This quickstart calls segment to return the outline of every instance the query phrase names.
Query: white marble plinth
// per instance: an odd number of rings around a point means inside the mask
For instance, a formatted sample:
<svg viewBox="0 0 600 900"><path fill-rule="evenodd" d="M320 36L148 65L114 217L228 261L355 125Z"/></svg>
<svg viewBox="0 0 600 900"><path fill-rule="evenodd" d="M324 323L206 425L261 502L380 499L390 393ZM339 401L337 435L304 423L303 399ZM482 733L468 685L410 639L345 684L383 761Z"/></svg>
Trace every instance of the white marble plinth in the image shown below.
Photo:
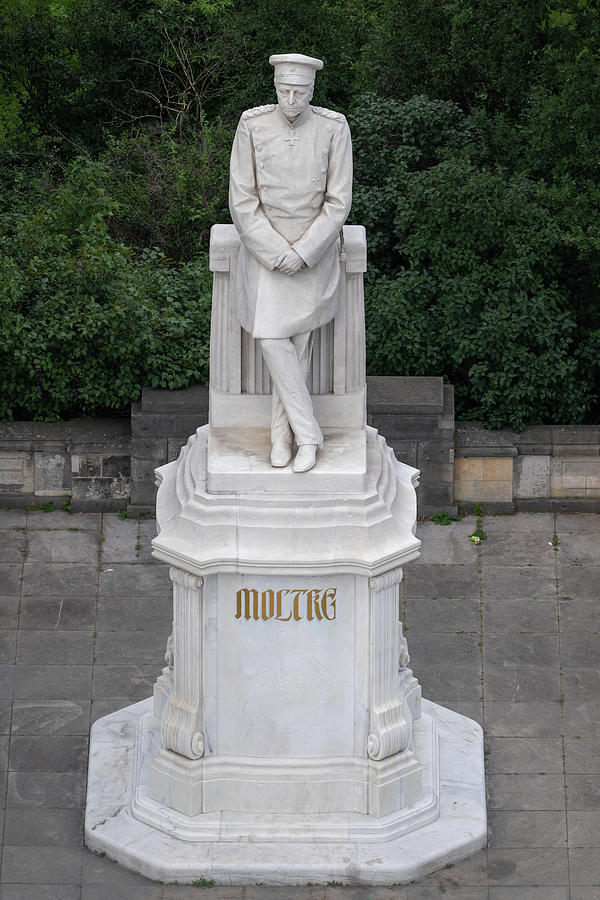
<svg viewBox="0 0 600 900"><path fill-rule="evenodd" d="M262 812L216 811L190 817L152 799L149 790L151 762L160 749L159 721L153 716L150 698L98 720L92 730L85 829L87 846L154 880L188 883L202 877L223 884L294 884L327 882L385 884L412 881L481 849L486 842L485 785L483 763L483 737L480 727L472 720L425 700L421 718L413 724L414 753L419 757L425 774L421 799L389 815L380 817L356 813L290 814L275 815Z"/></svg>
<svg viewBox="0 0 600 900"><path fill-rule="evenodd" d="M318 452L316 466L307 473L293 473L291 462L287 467L275 468L270 463L271 441L269 429L221 429L212 427L209 433L207 463L207 491L212 492L241 492L245 493L266 492L277 494L301 493L305 495L335 492L344 493L364 492L367 486L366 435L365 429L324 429L325 444Z"/></svg>
<svg viewBox="0 0 600 900"><path fill-rule="evenodd" d="M268 438L255 430L252 441L203 426L189 439L178 460L158 469L156 558L169 563L173 589L173 629L153 698L100 720L92 731L86 822L87 845L150 877L163 881L286 884L333 881L384 884L411 880L478 850L485 843L486 829L482 734L475 722L422 700L399 617L403 566L418 556L420 543L415 535L417 470L398 462L383 438L372 428L330 434L316 468L277 488L287 477L267 465ZM364 479L352 489L353 476Z"/></svg>
<svg viewBox="0 0 600 900"><path fill-rule="evenodd" d="M322 459L310 472L298 474L285 492L235 489L217 492L208 490L208 452L210 428L204 425L187 441L178 460L157 469L160 486L157 498L157 516L160 532L153 542L153 555L164 562L203 577L213 573L234 572L274 574L329 574L345 572L359 573L373 577L418 557L420 542L415 536L417 470L396 460L393 452L375 429L368 427L365 432L366 477L364 489L356 491L337 490L333 481L315 493L305 487L320 477ZM237 466L258 466L256 450L252 450L247 461L238 461ZM281 472L270 467L273 484L282 476ZM325 459L335 450L325 450ZM343 463L339 461L340 479Z"/></svg>

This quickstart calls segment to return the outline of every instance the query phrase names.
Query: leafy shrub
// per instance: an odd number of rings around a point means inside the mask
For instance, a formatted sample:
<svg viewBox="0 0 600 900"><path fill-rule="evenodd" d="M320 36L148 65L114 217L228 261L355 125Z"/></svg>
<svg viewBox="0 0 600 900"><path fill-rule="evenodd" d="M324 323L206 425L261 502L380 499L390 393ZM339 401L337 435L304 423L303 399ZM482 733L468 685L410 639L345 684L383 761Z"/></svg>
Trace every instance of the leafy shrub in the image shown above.
<svg viewBox="0 0 600 900"><path fill-rule="evenodd" d="M116 200L109 223L110 233L116 238L137 248L156 246L172 259L187 260L208 249L210 228L216 222L230 222L227 202L229 157L234 129L217 121L211 124L204 123L200 129L179 139L169 129L156 126L109 140L108 150L99 157L107 169L107 190Z"/></svg>
<svg viewBox="0 0 600 900"><path fill-rule="evenodd" d="M355 179L352 218L366 227L369 243L369 267L391 274L406 262L403 247L399 246L393 227L398 205L405 191L408 173L425 171L450 155L466 154L476 160L482 151L480 133L455 103L416 96L405 102L385 99L372 94L363 94L356 102L349 116L355 161Z"/></svg>
<svg viewBox="0 0 600 900"><path fill-rule="evenodd" d="M360 141L371 130L373 153L363 162L356 206L360 219L369 218L375 259L384 275L374 272L367 281L367 357L372 374L444 374L456 389L457 412L464 418L482 418L491 428L509 425L517 430L535 422L581 421L592 401L592 387L581 380L577 356L578 334L566 289L559 284L563 257L562 232L554 217L538 201L538 187L526 178L491 172L477 163L478 138L455 105L416 97L405 104L384 105L384 118L377 122L375 100L367 97L366 104L355 109L354 120ZM369 197L377 200L369 211Z"/></svg>
<svg viewBox="0 0 600 900"><path fill-rule="evenodd" d="M0 419L19 417L49 419L123 409L139 396L143 384L176 388L207 378L210 287L205 257L176 266L157 249L147 249L136 259L132 250L110 236L108 226L115 203L105 189L108 174L104 165L77 158L71 166L64 183L42 195L29 186L29 202L0 217L0 317L3 324L0 336Z"/></svg>

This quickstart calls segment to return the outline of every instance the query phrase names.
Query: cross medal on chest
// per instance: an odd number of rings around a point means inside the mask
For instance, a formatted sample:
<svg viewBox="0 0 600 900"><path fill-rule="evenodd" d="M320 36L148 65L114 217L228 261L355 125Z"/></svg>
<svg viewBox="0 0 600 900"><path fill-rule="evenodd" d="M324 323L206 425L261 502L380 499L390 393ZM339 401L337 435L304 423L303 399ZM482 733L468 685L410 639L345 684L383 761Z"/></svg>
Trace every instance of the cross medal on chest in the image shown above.
<svg viewBox="0 0 600 900"><path fill-rule="evenodd" d="M284 139L293 148L299 140L298 134L295 129L290 129L289 136Z"/></svg>

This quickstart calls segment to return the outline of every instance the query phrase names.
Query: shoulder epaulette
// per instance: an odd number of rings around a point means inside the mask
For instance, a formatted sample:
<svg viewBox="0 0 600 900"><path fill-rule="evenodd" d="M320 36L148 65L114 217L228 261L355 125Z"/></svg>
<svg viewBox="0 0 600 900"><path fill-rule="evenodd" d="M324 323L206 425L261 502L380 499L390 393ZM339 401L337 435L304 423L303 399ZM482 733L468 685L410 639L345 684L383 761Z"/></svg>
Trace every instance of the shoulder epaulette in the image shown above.
<svg viewBox="0 0 600 900"><path fill-rule="evenodd" d="M275 104L268 104L252 108L247 110L242 113L242 118L245 119L253 118L253 117L273 111L275 108Z"/></svg>
<svg viewBox="0 0 600 900"><path fill-rule="evenodd" d="M324 117L335 120L341 123L345 122L346 120L345 116L338 112L324 108L320 107L316 107L312 107L313 112Z"/></svg>

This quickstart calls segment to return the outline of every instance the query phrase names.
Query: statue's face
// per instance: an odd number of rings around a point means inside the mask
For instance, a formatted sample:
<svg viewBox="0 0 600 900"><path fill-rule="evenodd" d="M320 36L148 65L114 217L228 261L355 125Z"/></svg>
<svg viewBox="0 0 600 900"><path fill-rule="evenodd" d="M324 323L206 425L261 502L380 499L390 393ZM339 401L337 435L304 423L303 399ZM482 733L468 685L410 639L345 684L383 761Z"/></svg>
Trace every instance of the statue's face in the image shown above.
<svg viewBox="0 0 600 900"><path fill-rule="evenodd" d="M276 89L279 107L283 113L290 122L297 118L308 106L312 98L313 90L312 86L302 85L277 84Z"/></svg>

